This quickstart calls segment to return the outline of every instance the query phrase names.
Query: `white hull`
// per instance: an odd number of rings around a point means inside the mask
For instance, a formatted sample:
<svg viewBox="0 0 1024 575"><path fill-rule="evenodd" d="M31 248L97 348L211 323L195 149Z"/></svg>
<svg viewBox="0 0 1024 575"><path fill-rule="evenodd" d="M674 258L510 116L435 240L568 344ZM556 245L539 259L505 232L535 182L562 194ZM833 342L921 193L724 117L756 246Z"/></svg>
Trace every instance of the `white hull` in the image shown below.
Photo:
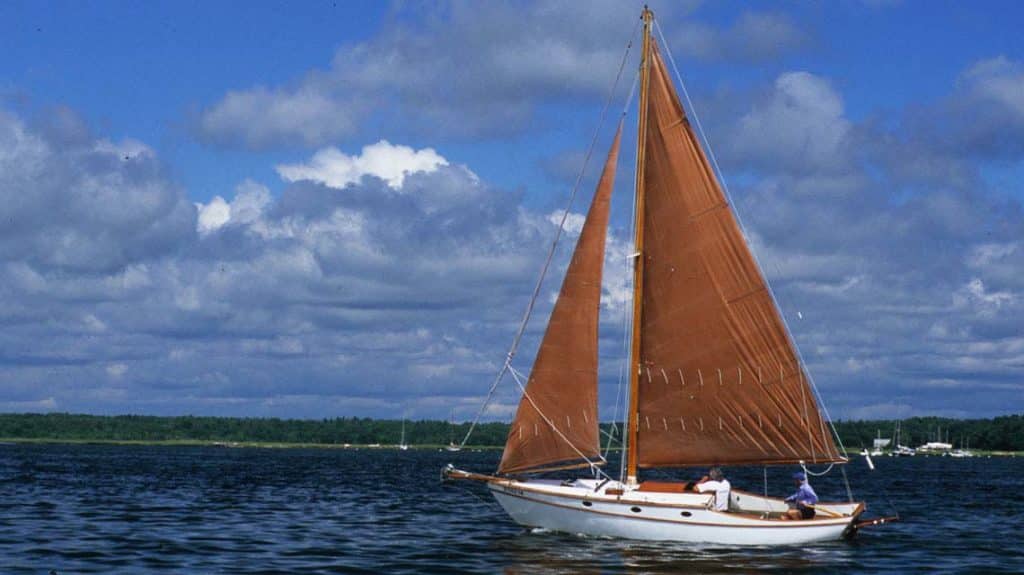
<svg viewBox="0 0 1024 575"><path fill-rule="evenodd" d="M487 483L492 493L513 520L522 525L570 533L640 540L686 542L731 545L791 545L840 540L850 529L864 507L859 503L819 504L819 516L812 520L790 521L767 517L768 512L777 514L787 509L785 502L742 492L733 492L728 513L712 510L714 494L648 492L627 487L622 495L610 495L605 492L611 488L622 489L619 483L609 483L596 490L598 482L591 480L579 480L567 486L555 481L528 481L498 480Z"/></svg>

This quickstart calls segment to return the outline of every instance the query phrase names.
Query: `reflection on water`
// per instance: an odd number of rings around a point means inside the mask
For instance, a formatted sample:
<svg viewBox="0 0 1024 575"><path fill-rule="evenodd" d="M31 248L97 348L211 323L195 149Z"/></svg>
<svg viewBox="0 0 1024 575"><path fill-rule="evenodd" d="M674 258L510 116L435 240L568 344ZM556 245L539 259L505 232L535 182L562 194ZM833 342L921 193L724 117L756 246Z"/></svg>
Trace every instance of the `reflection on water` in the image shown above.
<svg viewBox="0 0 1024 575"><path fill-rule="evenodd" d="M658 542L638 542L552 533L536 530L502 541L496 548L506 566L503 572L509 574L556 573L605 573L610 572L634 574L647 573L680 573L685 572L715 574L749 573L754 570L765 572L819 572L830 569L848 568L854 565L857 552L856 546L840 542L805 548L745 548L741 549Z"/></svg>
<svg viewBox="0 0 1024 575"><path fill-rule="evenodd" d="M873 474L859 460L849 466L850 484L872 511L888 514L887 499L896 504L905 522L864 532L857 541L788 548L729 548L627 541L526 530L512 523L485 490L478 485L438 483L438 471L449 460L469 470L491 471L497 463L498 452L460 452L355 450L278 450L181 447L0 445L0 573L145 573L149 572L200 573L612 573L891 572L1024 572L1024 498L1024 459L883 458ZM763 490L762 469L726 469L734 486L753 491ZM846 491L839 473L814 481L823 498L843 499ZM769 471L769 490L779 495L789 487L786 468ZM654 473L652 477L688 479L699 471Z"/></svg>

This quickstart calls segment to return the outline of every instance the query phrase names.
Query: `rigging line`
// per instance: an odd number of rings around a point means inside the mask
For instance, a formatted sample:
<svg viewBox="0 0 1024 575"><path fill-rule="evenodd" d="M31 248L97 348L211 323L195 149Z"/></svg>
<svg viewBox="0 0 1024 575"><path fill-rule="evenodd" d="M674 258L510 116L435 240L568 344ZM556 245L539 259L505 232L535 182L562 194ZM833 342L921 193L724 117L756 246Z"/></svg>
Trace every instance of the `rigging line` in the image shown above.
<svg viewBox="0 0 1024 575"><path fill-rule="evenodd" d="M628 236L631 240L629 253L624 262L624 273L628 283L630 297L628 302L623 303L623 314L626 318L625 328L623 334L623 362L620 371L619 387L624 390L623 395L622 414L623 432L621 443L619 482L626 482L628 451L631 447L628 442L629 432L629 425L630 385L624 385L622 374L631 372L622 370L632 370L632 360L631 341L634 324L633 309L634 289L634 256L636 249L637 186L637 177L639 158L639 142L634 146L633 177L633 202L631 202L631 213L629 221ZM642 72L643 58L636 74L638 81Z"/></svg>
<svg viewBox="0 0 1024 575"><path fill-rule="evenodd" d="M745 239L749 237L736 205L733 200L725 178L694 106L657 19L654 19L654 27L664 47L693 117L699 134L708 152L709 157L720 181L728 202L734 206L732 212ZM806 363L793 335L787 319L781 312L779 301L767 277L763 272L763 267L757 254L751 249L752 255L758 265L758 271L762 278L776 308L780 310L779 314L797 356L799 363L806 367ZM828 420L834 436L845 459L846 450L835 427L831 417L811 374L807 368L807 378L818 401Z"/></svg>
<svg viewBox="0 0 1024 575"><path fill-rule="evenodd" d="M631 34L613 84L605 100L600 117L589 146L582 166L572 187L569 199L550 247L526 310L501 368L495 378L484 401L478 410L470 427L460 445L464 447L494 395L498 386L511 365L528 324L548 270L553 259L567 219L594 150L610 106L624 69L636 35L637 25Z"/></svg>
<svg viewBox="0 0 1024 575"><path fill-rule="evenodd" d="M817 477L821 477L827 475L832 469L835 464L834 462L829 464L827 468L824 471L817 473L811 471L806 467L805 462L801 461L800 465L802 469L807 475Z"/></svg>
<svg viewBox="0 0 1024 575"><path fill-rule="evenodd" d="M612 412L612 434L608 434L608 439L604 455L605 460L609 455L615 433L619 431L617 423L620 401L623 389L623 381L625 370L625 363L620 363L614 406ZM624 303L622 307L622 323L624 327L623 336L623 357L628 349L628 331L631 326L627 307ZM627 100L622 112L622 122L625 118L634 97L640 74L638 70L634 78ZM624 277L629 277L629 266L631 259L627 257L624 261ZM633 224L631 217L630 229Z"/></svg>
<svg viewBox="0 0 1024 575"><path fill-rule="evenodd" d="M852 492L848 479L845 466L840 467L842 475L849 502L854 502L854 498Z"/></svg>
<svg viewBox="0 0 1024 575"><path fill-rule="evenodd" d="M527 391L521 380L522 376L514 367L510 367L509 371L517 385L521 390L523 395L537 412L548 426L588 464L595 473L602 475L608 479L613 479L600 469L599 464L594 462L589 458L551 422L534 401ZM602 457L602 464L606 462Z"/></svg>

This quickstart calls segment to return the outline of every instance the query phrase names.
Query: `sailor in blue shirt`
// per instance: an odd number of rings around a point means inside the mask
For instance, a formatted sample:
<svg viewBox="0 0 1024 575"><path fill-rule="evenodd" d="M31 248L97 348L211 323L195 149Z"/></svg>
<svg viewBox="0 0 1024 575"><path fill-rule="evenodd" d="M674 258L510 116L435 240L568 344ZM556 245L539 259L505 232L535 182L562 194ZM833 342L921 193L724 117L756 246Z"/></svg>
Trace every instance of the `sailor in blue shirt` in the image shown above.
<svg viewBox="0 0 1024 575"><path fill-rule="evenodd" d="M807 481L806 474L802 472L798 472L793 475L794 480L798 486L798 490L793 494L785 499L785 502L789 503L791 507L781 518L785 520L793 520L810 519L815 516L815 510L814 506L818 501L818 497Z"/></svg>

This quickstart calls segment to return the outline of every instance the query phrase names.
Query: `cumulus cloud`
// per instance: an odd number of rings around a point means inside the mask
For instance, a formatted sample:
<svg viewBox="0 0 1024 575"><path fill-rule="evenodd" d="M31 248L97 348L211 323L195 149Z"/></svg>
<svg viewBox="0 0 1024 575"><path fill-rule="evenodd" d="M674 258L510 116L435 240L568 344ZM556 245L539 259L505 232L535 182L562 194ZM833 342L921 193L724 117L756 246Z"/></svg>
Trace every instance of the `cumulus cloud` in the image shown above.
<svg viewBox="0 0 1024 575"><path fill-rule="evenodd" d="M235 190L196 205L186 200L157 167L154 153L97 152L108 144L96 138L57 145L11 115L2 117L0 156L5 159L1 203L60 236L76 230L105 257L85 258L72 268L52 254L66 248L59 243L24 249L38 241L34 227L4 229L0 279L0 375L7 382L0 399L6 406L41 406L38 397L53 397L62 409L108 412L180 413L185 412L315 416L366 413L389 416L399 404L425 405L416 415L443 415L451 404L471 404L480 393L478 383L490 376L496 350L506 345L554 228L545 215L521 208L519 196L489 187L465 167L448 165L436 152L380 143L349 159L357 175L337 194L338 176L298 179L274 199L260 182L243 181ZM49 212L34 202L72 201L84 181L105 201L91 206L88 217ZM168 210L138 210L124 224L101 211L118 209L146 192L171 205ZM145 250L127 251L146 229L173 228L173 241ZM49 188L33 178L47 172L65 186ZM142 161L150 171L133 174ZM514 404L511 388L503 401Z"/></svg>
<svg viewBox="0 0 1024 575"><path fill-rule="evenodd" d="M82 123L65 110L57 114L64 119L60 124L50 124L46 130L32 131L20 119L0 111L0 198L0 221L4 221L4 230L0 234L0 261L23 261L70 270L107 271L170 252L194 234L195 211L181 190L168 180L150 150L140 143L129 140L119 143L91 139Z"/></svg>
<svg viewBox="0 0 1024 575"><path fill-rule="evenodd" d="M214 196L208 203L195 203L198 214L197 223L197 231L202 235L206 235L220 228L229 223L242 224L250 224L257 220L271 202L270 192L266 187L250 180L246 180L236 187L234 199L230 204L220 196Z"/></svg>
<svg viewBox="0 0 1024 575"><path fill-rule="evenodd" d="M52 124L36 128L9 114L0 116L0 271L0 409L47 405L75 411L322 416L349 414L444 416L452 406L474 408L514 332L561 212L533 209L517 194L497 189L434 151L376 143L351 156L339 151L281 169L285 189L276 197L260 182L246 181L196 206L170 181L152 150L138 142L109 143L63 110ZM955 413L985 415L1019 409L1024 353L1023 211L1019 202L990 192L978 176L980 158L1014 159L1011 147L978 149L961 163L962 178L936 177L932 170L952 142L970 143L956 124L929 133L911 114L880 123L851 121L831 80L802 71L781 74L731 121L707 126L725 142L724 166L742 172L732 190L751 239L832 414L841 417ZM608 238L602 311L603 407L609 408L621 359L621 318L629 298L629 235L615 228ZM1013 107L978 88L985 83L967 71L942 105L969 97L986 106L983 114L1012 119ZM543 296L516 365L527 370L551 302ZM569 233L559 251L544 294L556 290L575 235ZM492 416L507 414L517 397L511 386L502 389ZM978 78L1014 76L998 66ZM578 230L581 215L570 213L570 232ZM394 160L374 161L374 146Z"/></svg>
<svg viewBox="0 0 1024 575"><path fill-rule="evenodd" d="M393 189L400 189L407 175L413 173L430 173L442 166L447 166L448 162L431 148L416 150L407 146L390 144L387 140L381 140L375 144L364 146L360 155L350 156L333 147L320 150L305 164L280 165L275 169L285 180L293 182L302 180L321 183L334 188L343 188L351 184L359 182L363 176L372 176L382 179Z"/></svg>
<svg viewBox="0 0 1024 575"><path fill-rule="evenodd" d="M296 88L281 88L273 90L259 87L246 91L230 91L218 104L206 110L199 119L199 131L213 141L223 143L236 143L255 148L278 142L314 145L352 134L357 126L360 112L370 107L358 98L335 98L326 88L320 75L312 75Z"/></svg>
<svg viewBox="0 0 1024 575"><path fill-rule="evenodd" d="M841 97L827 80L807 72L787 72L777 78L770 93L751 110L740 118L731 139L734 158L758 168L769 169L785 168L793 172L836 172L844 169L851 158L848 147L851 125L844 115L844 105Z"/></svg>
<svg viewBox="0 0 1024 575"><path fill-rule="evenodd" d="M517 134L531 127L537 102L602 97L611 85L640 6L608 0L589 3L586 9L558 0L540 0L523 3L488 3L486 7L460 2L442 5L399 4L377 34L365 42L340 46L327 67L310 71L287 85L234 90L201 110L195 125L200 138L220 144L259 148L296 143L318 148L351 136L369 116L393 132L429 134L433 137L469 137ZM789 45L794 31L786 19L774 15L746 14L736 29L766 54L775 46ZM657 7L659 19L667 22L689 13L698 2L673 2Z"/></svg>
<svg viewBox="0 0 1024 575"><path fill-rule="evenodd" d="M231 209L229 204L220 196L215 196L211 201L205 204L199 203L196 204L198 212L197 228L200 233L208 233L221 227L229 221L231 216Z"/></svg>

